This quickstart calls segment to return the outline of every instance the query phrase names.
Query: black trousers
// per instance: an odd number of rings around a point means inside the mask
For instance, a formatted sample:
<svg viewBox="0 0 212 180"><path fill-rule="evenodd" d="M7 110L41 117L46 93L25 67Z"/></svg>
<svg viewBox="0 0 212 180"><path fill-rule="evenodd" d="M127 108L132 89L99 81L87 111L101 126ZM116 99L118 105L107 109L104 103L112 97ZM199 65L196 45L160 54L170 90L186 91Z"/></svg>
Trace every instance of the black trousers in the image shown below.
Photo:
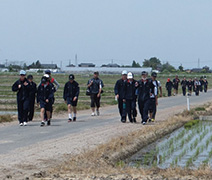
<svg viewBox="0 0 212 180"><path fill-rule="evenodd" d="M171 96L171 93L172 89L167 89L168 93L168 96Z"/></svg>
<svg viewBox="0 0 212 180"><path fill-rule="evenodd" d="M118 100L118 105L119 113L122 118L123 115L123 100L124 99L120 98Z"/></svg>
<svg viewBox="0 0 212 180"><path fill-rule="evenodd" d="M150 105L150 99L143 101L142 101L138 99L139 112L140 112L142 120L142 122L147 122L147 121L149 117L148 118L148 113Z"/></svg>
<svg viewBox="0 0 212 180"><path fill-rule="evenodd" d="M186 87L182 87L183 96L187 95L186 94Z"/></svg>
<svg viewBox="0 0 212 180"><path fill-rule="evenodd" d="M150 108L149 109L152 114L152 118L155 119L156 113L157 112L156 99L155 98L151 98L150 101Z"/></svg>
<svg viewBox="0 0 212 180"><path fill-rule="evenodd" d="M17 100L18 113L18 117L19 123L27 122L27 118L29 107L29 99L25 99L27 100Z"/></svg>
<svg viewBox="0 0 212 180"><path fill-rule="evenodd" d="M204 86L204 92L207 92L207 86Z"/></svg>
<svg viewBox="0 0 212 180"><path fill-rule="evenodd" d="M99 108L100 106L100 102L101 96L99 97L97 97L97 94L92 94L90 95L91 101L91 107L93 108L95 107Z"/></svg>
<svg viewBox="0 0 212 180"><path fill-rule="evenodd" d="M128 100L127 98L126 103L126 110L128 117L129 121L132 121L132 118L135 118L137 115L136 104L136 100Z"/></svg>
<svg viewBox="0 0 212 180"><path fill-rule="evenodd" d="M27 117L28 121L32 121L34 116L34 111L35 101L35 97L31 97L29 100L29 105L28 118Z"/></svg>

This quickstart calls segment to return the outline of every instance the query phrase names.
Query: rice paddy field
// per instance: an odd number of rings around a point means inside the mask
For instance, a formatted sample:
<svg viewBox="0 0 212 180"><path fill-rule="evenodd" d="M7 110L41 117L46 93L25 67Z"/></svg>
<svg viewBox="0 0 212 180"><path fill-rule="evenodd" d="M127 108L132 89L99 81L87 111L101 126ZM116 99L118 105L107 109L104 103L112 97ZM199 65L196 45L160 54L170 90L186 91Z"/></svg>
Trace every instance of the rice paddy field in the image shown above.
<svg viewBox="0 0 212 180"><path fill-rule="evenodd" d="M204 121L194 120L184 125L184 127L179 129L172 133L168 136L163 138L156 142L146 147L131 157L129 161L129 165L139 167L139 166L148 168L151 167L156 167L164 169L171 167L194 168L198 168L204 165L212 165L212 121Z"/></svg>
<svg viewBox="0 0 212 180"><path fill-rule="evenodd" d="M11 87L12 85L19 77L18 73L0 73L0 77L1 81L0 86L0 111L12 111L16 110L16 93L11 91ZM112 105L118 103L115 101L114 94L114 86L117 80L120 79L121 75L101 75L100 73L100 77L103 81L105 86L104 87L104 93L102 94L101 105ZM90 102L90 97L85 95L86 88L87 82L93 75L91 74L77 74L79 75L75 75L75 80L79 83L80 89L80 93L78 105L78 110L87 109L89 108ZM64 111L65 111L67 107L66 106L63 100L63 91L64 85L68 80L68 74L62 73L64 74L52 74L52 78L53 77L59 82L60 86L58 90L55 94L55 103L54 108L55 112ZM175 74L160 74L157 79L161 82L163 89L163 96L167 96L167 91L166 93L165 85L167 78L171 78L172 80L175 76ZM188 79L190 77L196 77L205 76L202 74L183 74L178 76L181 80L185 75ZM33 74L34 78L34 80L38 85L43 74ZM212 82L211 78L211 75L207 75L210 89ZM139 80L140 76L136 75L134 79ZM181 93L181 86L179 89L179 93Z"/></svg>

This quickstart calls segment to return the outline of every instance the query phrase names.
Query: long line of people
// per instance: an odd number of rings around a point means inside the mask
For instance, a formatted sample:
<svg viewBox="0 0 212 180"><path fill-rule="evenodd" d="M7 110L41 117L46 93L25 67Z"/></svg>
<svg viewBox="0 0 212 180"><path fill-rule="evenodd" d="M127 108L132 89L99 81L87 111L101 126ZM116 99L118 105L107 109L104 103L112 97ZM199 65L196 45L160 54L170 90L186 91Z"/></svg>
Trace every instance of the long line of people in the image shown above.
<svg viewBox="0 0 212 180"><path fill-rule="evenodd" d="M114 88L115 98L118 102L118 106L121 122L125 123L128 118L131 123L136 123L137 111L137 104L142 119L141 123L144 125L148 122L155 121L156 111L157 113L158 97L162 95L162 87L160 81L157 80L157 73L153 72L150 79L147 76L147 72L143 71L140 80L135 80L132 72L127 72L125 69L122 73L122 78L117 81ZM26 72L22 69L20 72L20 78L12 85L12 91L17 92L17 96L18 118L20 126L26 126L28 121L32 121L34 114L34 106L36 97L37 95L37 104L40 108L41 126L47 125L51 125L52 114L54 101L55 101L54 94L60 86L58 82L53 78L51 76L51 71L46 69L44 76L42 76L41 81L37 87L36 83L33 80L33 76L31 75L26 76ZM181 83L183 95L186 96L186 88L190 96L192 93L192 89L198 96L201 91L207 92L208 82L206 78L198 80L194 78L193 82L191 78L187 81L185 76L181 82L177 75L172 82L168 77L166 84L166 88L168 92L168 96L171 96L172 88L174 88L174 95L178 94L178 88ZM64 84L63 97L68 109L68 122L76 121L77 106L80 89L79 85L75 80L75 76L72 74L69 75L69 81ZM92 113L91 116L100 115L100 110L99 112L101 96L103 92L104 83L99 77L99 73L94 71L93 77L88 81L87 86L86 95L90 96L91 101L90 105Z"/></svg>
<svg viewBox="0 0 212 180"><path fill-rule="evenodd" d="M207 93L208 87L208 82L206 77L200 77L199 81L196 77L192 80L192 78L188 78L190 79L188 80L187 81L185 76L181 82L177 75L176 74L176 77L171 82L170 78L168 78L165 86L168 93L168 96L169 98L172 94L172 88L174 88L174 96L178 94L178 90L179 84L180 84L182 88L182 92L184 96L186 96L187 91L189 96L193 95L192 94L193 91L197 97L199 94L199 92L203 92Z"/></svg>

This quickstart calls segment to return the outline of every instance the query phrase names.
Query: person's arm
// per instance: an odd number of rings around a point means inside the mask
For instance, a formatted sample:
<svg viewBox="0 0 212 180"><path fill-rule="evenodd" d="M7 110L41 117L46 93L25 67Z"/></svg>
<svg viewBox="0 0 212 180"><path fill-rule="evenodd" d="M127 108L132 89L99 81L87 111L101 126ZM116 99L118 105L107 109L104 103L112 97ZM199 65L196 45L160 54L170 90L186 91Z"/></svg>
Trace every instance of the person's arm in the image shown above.
<svg viewBox="0 0 212 180"><path fill-rule="evenodd" d="M90 88L92 86L93 82L92 78L91 80L88 80L87 87Z"/></svg>
<svg viewBox="0 0 212 180"><path fill-rule="evenodd" d="M78 98L80 92L80 88L78 83L76 83L76 90L75 97Z"/></svg>
<svg viewBox="0 0 212 180"><path fill-rule="evenodd" d="M55 91L57 91L57 90L60 86L60 85L56 80L55 78L53 83L56 85Z"/></svg>
<svg viewBox="0 0 212 180"><path fill-rule="evenodd" d="M21 88L21 85L20 87L18 82L20 81L16 81L13 85L12 87L12 91L16 92L17 91Z"/></svg>
<svg viewBox="0 0 212 180"><path fill-rule="evenodd" d="M120 80L118 80L115 85L114 87L114 91L115 95L118 95L118 87L119 83L118 85L119 81Z"/></svg>
<svg viewBox="0 0 212 180"><path fill-rule="evenodd" d="M102 85L100 80L99 85L99 91L97 95L97 97L100 97L102 89Z"/></svg>

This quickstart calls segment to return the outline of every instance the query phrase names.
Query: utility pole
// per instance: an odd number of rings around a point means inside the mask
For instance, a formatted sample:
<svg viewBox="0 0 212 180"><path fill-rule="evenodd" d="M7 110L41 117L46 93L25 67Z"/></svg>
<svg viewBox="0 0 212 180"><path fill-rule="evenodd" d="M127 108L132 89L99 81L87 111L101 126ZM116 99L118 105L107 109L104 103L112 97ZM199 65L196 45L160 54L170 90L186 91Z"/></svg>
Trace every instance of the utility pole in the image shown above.
<svg viewBox="0 0 212 180"><path fill-rule="evenodd" d="M75 56L75 62L76 68L78 64L77 59L77 53Z"/></svg>
<svg viewBox="0 0 212 180"><path fill-rule="evenodd" d="M198 57L198 68L200 68L200 59Z"/></svg>
<svg viewBox="0 0 212 180"><path fill-rule="evenodd" d="M62 70L62 61L60 61L60 70Z"/></svg>

